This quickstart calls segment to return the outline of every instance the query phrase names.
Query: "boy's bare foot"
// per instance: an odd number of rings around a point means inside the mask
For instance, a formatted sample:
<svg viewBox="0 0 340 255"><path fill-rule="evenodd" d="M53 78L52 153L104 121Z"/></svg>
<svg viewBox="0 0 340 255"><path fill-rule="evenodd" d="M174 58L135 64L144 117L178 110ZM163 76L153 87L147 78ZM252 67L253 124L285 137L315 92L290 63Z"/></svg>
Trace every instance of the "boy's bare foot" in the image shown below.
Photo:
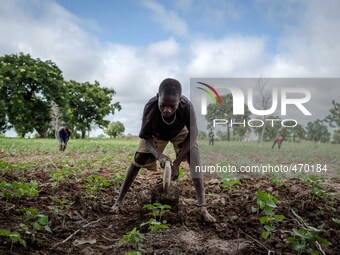
<svg viewBox="0 0 340 255"><path fill-rule="evenodd" d="M208 212L207 208L203 206L202 208L201 206L200 212L206 222L211 223L217 222L216 221L216 219Z"/></svg>

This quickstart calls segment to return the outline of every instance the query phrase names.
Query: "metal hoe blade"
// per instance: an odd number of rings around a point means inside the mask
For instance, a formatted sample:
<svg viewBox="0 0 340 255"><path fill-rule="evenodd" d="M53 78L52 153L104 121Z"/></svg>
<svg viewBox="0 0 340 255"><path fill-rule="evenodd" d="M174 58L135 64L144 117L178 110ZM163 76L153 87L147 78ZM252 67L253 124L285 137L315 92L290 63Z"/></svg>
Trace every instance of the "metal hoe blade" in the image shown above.
<svg viewBox="0 0 340 255"><path fill-rule="evenodd" d="M164 192L168 192L170 187L171 181L171 165L170 161L166 161L165 163L163 179L163 190Z"/></svg>

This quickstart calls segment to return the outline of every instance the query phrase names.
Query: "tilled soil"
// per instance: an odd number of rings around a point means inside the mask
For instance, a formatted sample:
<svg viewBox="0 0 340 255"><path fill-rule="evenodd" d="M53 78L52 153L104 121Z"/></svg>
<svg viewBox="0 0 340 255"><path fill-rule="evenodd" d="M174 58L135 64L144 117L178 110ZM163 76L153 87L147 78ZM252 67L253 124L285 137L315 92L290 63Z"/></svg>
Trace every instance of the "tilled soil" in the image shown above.
<svg viewBox="0 0 340 255"><path fill-rule="evenodd" d="M144 204L150 203L152 190L162 181L161 172L144 171L139 175L128 193L123 207L116 213L111 213L110 209L118 195L119 187L110 186L97 191L91 196L86 193L82 183L73 179L61 181L52 187L49 175L42 169L37 169L26 175L21 172L9 172L0 180L9 182L33 179L39 182L39 193L38 197L14 198L6 199L0 196L0 229L18 230L27 243L27 249L17 242L13 242L8 238L0 237L0 254L80 254L84 255L115 254L123 254L134 249L118 242L124 234L136 227L142 234L139 251L143 254L267 254L272 250L276 254L296 254L287 241L293 228L298 229L302 227L292 212L293 209L308 225L324 230L317 234L331 242L330 246L321 248L325 254L340 254L340 226L338 221L340 217L339 180L330 180L321 187L327 192L322 197L312 196L313 184L296 179L282 179L278 185L265 178L243 178L240 185L236 185L229 189L222 189L218 178L206 178L205 183L208 211L217 219L217 223L206 223L200 214L195 197L195 192L189 176L185 175L177 186L180 192L179 205L163 216L170 228L155 232L149 232L146 227L141 227L142 223L147 222L150 218L149 212L142 208ZM252 213L252 206L256 206L255 192L260 189L278 197L276 214L283 214L286 218L282 221L275 223L276 230L265 240L260 236L264 229L259 220L262 214ZM31 207L48 216L52 233L42 230L38 231L33 235L20 230L20 224L26 220L18 209ZM64 199L73 202L68 205L57 204L52 198ZM104 170L100 174L104 176L110 175Z"/></svg>

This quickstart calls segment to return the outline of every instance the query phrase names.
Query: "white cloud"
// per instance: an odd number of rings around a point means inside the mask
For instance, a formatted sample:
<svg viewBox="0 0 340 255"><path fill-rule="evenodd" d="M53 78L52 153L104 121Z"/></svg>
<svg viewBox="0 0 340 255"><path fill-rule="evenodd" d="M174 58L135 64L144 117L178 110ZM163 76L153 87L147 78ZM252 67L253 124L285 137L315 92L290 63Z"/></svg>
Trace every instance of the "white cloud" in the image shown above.
<svg viewBox="0 0 340 255"><path fill-rule="evenodd" d="M177 12L173 10L168 10L165 8L160 4L153 0L144 0L142 2L145 7L152 11L153 15L155 21L160 23L165 29L175 34L183 36L187 34L188 31L186 22L181 18L179 16Z"/></svg>
<svg viewBox="0 0 340 255"><path fill-rule="evenodd" d="M278 54L273 57L272 63L268 66L270 75L278 76L299 76L330 77L339 76L340 68L340 35L338 31L340 26L340 17L337 12L340 8L340 2L335 0L324 2L314 0L304 2L293 15L292 10L290 12L291 22L284 26L284 32L279 41ZM297 5L293 0L292 5Z"/></svg>
<svg viewBox="0 0 340 255"><path fill-rule="evenodd" d="M53 1L47 1L39 0L33 1L13 0L3 0L0 6L0 54L9 54L21 52L32 54L32 57L37 57L54 61L62 70L66 79L74 79L80 81L92 80L96 77L93 72L100 61L98 53L99 46L99 42L84 30L81 26L81 21Z"/></svg>
<svg viewBox="0 0 340 255"><path fill-rule="evenodd" d="M228 37L218 40L208 39L195 40L190 46L191 60L187 67L188 73L194 77L223 77L239 75L257 75L261 74L261 67L265 62L266 58L265 45L265 39L261 38L253 37L233 36L235 37Z"/></svg>

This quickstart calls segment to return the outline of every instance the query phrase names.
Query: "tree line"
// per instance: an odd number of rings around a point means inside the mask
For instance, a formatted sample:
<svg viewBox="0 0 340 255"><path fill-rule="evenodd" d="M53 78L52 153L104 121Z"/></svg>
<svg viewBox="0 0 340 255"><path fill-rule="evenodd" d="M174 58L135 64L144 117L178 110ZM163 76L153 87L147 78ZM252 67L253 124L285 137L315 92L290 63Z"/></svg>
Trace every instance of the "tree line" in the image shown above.
<svg viewBox="0 0 340 255"><path fill-rule="evenodd" d="M233 115L233 98L231 94L221 95L222 105L208 104L207 113L205 117L208 122L207 129L209 130L213 130L212 124L214 119L223 119L228 121L222 129L216 131L216 134L219 139L228 141L233 140L237 140L242 141L253 132L259 137L259 141L270 141L277 135L281 135L287 140L295 141L298 140L309 140L315 142L329 142L331 139L331 134L328 129L328 126L335 128L337 128L333 133L333 143L340 143L340 104L332 100L332 107L329 111L329 114L323 119L318 119L313 122L308 122L306 126L302 126L301 124L294 125L293 121L287 121L283 127L279 116L260 116L260 120L263 121L264 125L260 127L254 127L252 128L247 125L244 126L239 124L231 126L231 123L242 123L245 119L246 123L250 119L251 113L245 103L244 108L245 110L244 115ZM207 139L207 134L203 131L199 131L199 139ZM276 121L267 121L275 118ZM295 126L293 127L284 127L286 126Z"/></svg>
<svg viewBox="0 0 340 255"><path fill-rule="evenodd" d="M113 98L116 93L114 89L102 87L97 80L93 83L87 82L81 83L73 80L67 81L63 78L62 72L55 63L49 60L45 61L38 58L34 59L28 54L21 53L17 54L5 55L0 57L0 133L8 130L14 128L19 137L23 137L28 133L36 131L42 139L50 136L54 136L59 126L66 123L74 133L80 132L82 139L94 127L98 127L103 128L108 126L109 121L104 119L108 114L114 114L116 110L122 110L119 102L112 103Z"/></svg>

